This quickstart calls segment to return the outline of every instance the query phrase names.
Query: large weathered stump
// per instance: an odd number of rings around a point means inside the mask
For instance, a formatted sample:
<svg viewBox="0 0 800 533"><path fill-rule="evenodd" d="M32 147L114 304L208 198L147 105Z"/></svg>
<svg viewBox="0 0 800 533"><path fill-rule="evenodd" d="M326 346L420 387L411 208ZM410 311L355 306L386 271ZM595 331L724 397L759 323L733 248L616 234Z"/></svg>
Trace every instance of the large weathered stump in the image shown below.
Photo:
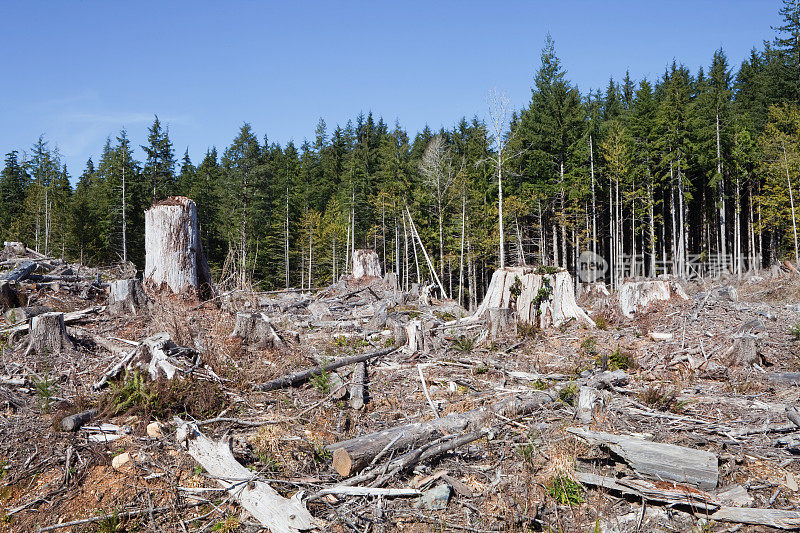
<svg viewBox="0 0 800 533"><path fill-rule="evenodd" d="M243 343L253 348L260 349L285 350L287 345L283 338L277 332L267 317L261 313L253 313L239 312L236 317L236 322L234 330L231 336L241 338Z"/></svg>
<svg viewBox="0 0 800 533"><path fill-rule="evenodd" d="M157 288L166 285L175 294L189 291L196 291L200 299L209 299L215 296L216 291L203 250L195 203L188 198L179 196L156 202L145 214L145 264L144 277L147 282Z"/></svg>
<svg viewBox="0 0 800 533"><path fill-rule="evenodd" d="M34 353L41 355L51 355L63 352L72 348L72 344L67 334L64 319L64 314L60 312L50 312L33 317L31 320L29 336L29 344L25 354Z"/></svg>
<svg viewBox="0 0 800 533"><path fill-rule="evenodd" d="M688 299L685 293L676 282L664 279L659 280L637 281L631 281L623 283L619 289L618 296L619 303L623 314L628 318L632 318L636 312L647 307L657 301L667 301L675 295L683 299Z"/></svg>
<svg viewBox="0 0 800 533"><path fill-rule="evenodd" d="M147 309L149 301L143 290L141 281L137 279L126 279L111 282L107 308L108 312L113 316L117 316L129 314L136 315L140 312Z"/></svg>
<svg viewBox="0 0 800 533"><path fill-rule="evenodd" d="M590 327L594 327L594 322L576 303L572 276L565 270L552 271L527 267L506 267L495 271L483 301L476 311L474 317L484 317L491 308L509 308L515 310L518 323L531 324L541 328L557 327L571 320Z"/></svg>
<svg viewBox="0 0 800 533"><path fill-rule="evenodd" d="M490 335L490 339L495 339L505 333L514 329L513 310L509 308L488 308L488 316Z"/></svg>
<svg viewBox="0 0 800 533"><path fill-rule="evenodd" d="M381 277L381 268L378 254L373 250L363 249L353 251L352 258L353 263L352 276L355 279L366 277Z"/></svg>

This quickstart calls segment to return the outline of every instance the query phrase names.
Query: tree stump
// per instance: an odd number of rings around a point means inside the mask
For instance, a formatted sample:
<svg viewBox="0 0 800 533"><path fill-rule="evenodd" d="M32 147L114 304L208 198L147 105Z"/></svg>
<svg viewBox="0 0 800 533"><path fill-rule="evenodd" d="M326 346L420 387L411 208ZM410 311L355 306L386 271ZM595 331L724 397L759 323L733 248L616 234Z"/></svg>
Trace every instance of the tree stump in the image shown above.
<svg viewBox="0 0 800 533"><path fill-rule="evenodd" d="M553 271L527 267L506 267L495 271L483 301L475 312L474 317L485 317L490 308L509 308L516 311L517 322L536 326L544 329L548 327L558 327L571 319L589 327L594 327L594 321L576 304L573 278L565 268Z"/></svg>
<svg viewBox="0 0 800 533"><path fill-rule="evenodd" d="M404 327L407 341L404 350L412 355L419 351L423 351L425 347L424 338L421 321L418 319L412 319Z"/></svg>
<svg viewBox="0 0 800 533"><path fill-rule="evenodd" d="M654 302L659 301L665 301L671 299L673 294L683 299L689 299L681 288L676 283L669 280L659 279L660 280L636 281L631 281L623 283L618 292L618 300L623 314L628 318L632 318L635 313L640 310L646 308Z"/></svg>
<svg viewBox="0 0 800 533"><path fill-rule="evenodd" d="M111 282L107 308L108 312L113 316L117 316L129 314L136 315L141 311L147 309L149 301L143 290L141 281L137 279L126 279Z"/></svg>
<svg viewBox="0 0 800 533"><path fill-rule="evenodd" d="M29 344L26 351L26 355L33 352L39 355L54 354L61 353L72 348L72 344L68 337L64 321L64 314L60 312L52 312L39 315L31 319L29 338Z"/></svg>
<svg viewBox="0 0 800 533"><path fill-rule="evenodd" d="M234 330L231 336L241 338L243 343L253 348L260 349L285 350L287 345L283 338L279 335L269 320L261 313L253 313L239 312L236 317L236 322Z"/></svg>
<svg viewBox="0 0 800 533"><path fill-rule="evenodd" d="M352 278L357 279L368 277L381 277L381 268L378 254L373 250L363 249L353 251L352 258L353 263L352 272Z"/></svg>
<svg viewBox="0 0 800 533"><path fill-rule="evenodd" d="M0 281L0 311L4 312L8 310L19 306L20 303L17 291L11 287L11 285L6 281Z"/></svg>
<svg viewBox="0 0 800 533"><path fill-rule="evenodd" d="M724 354L723 359L728 366L739 366L750 367L753 363L760 364L764 362L758 346L758 337L749 334L745 334L740 336L736 336L732 346Z"/></svg>
<svg viewBox="0 0 800 533"><path fill-rule="evenodd" d="M145 265L144 276L146 281L157 289L166 285L175 294L193 291L202 299L210 299L216 296L216 289L211 278L210 270L203 251L195 202L187 198L178 196L157 202L145 213Z"/></svg>
<svg viewBox="0 0 800 533"><path fill-rule="evenodd" d="M509 308L488 308L488 316L490 336L491 339L495 339L503 334L513 330L514 326L513 315L513 310Z"/></svg>

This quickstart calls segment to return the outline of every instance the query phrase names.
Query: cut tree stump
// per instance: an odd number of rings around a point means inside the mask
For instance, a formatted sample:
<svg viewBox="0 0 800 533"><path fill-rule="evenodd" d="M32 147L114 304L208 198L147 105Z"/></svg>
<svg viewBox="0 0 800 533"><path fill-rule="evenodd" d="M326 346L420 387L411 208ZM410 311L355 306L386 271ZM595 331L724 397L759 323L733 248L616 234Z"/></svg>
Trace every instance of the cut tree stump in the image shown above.
<svg viewBox="0 0 800 533"><path fill-rule="evenodd" d="M200 230L195 203L188 198L179 196L156 202L145 214L145 266L144 275L146 282L157 289L166 286L175 294L193 291L203 300L215 297L216 291L202 247Z"/></svg>
<svg viewBox="0 0 800 533"><path fill-rule="evenodd" d="M755 363L759 364L764 362L758 346L758 337L747 334L734 337L733 345L727 350L722 359L730 366L741 366L750 367Z"/></svg>
<svg viewBox="0 0 800 533"><path fill-rule="evenodd" d="M236 322L234 330L231 336L241 338L244 344L257 349L283 350L287 349L287 344L274 328L269 318L265 314L257 312L255 313L239 312L236 317Z"/></svg>
<svg viewBox="0 0 800 533"><path fill-rule="evenodd" d="M495 339L503 334L513 330L515 325L513 318L513 310L509 308L488 308L488 318L490 334L490 339Z"/></svg>
<svg viewBox="0 0 800 533"><path fill-rule="evenodd" d="M107 310L111 316L132 315L136 315L148 308L149 300L145 294L140 280L136 279L124 279L110 282L110 290L108 299Z"/></svg>
<svg viewBox="0 0 800 533"><path fill-rule="evenodd" d="M550 327L558 327L571 320L590 327L595 327L594 321L576 304L573 279L568 271L561 269L551 273L530 267L505 267L494 272L484 300L473 315L474 319L483 319L490 308L510 308L516 311L517 322L534 325L543 329Z"/></svg>
<svg viewBox="0 0 800 533"><path fill-rule="evenodd" d="M658 279L660 280L636 281L631 281L623 283L618 292L618 301L623 314L628 318L632 318L637 311L645 309L651 304L657 301L663 301L670 300L674 295L685 300L689 298L676 282L670 280Z"/></svg>
<svg viewBox="0 0 800 533"><path fill-rule="evenodd" d="M51 312L42 314L32 318L30 323L29 344L25 354L34 353L41 355L52 355L64 352L72 348L72 343L67 334L64 319L64 314L59 312Z"/></svg>
<svg viewBox="0 0 800 533"><path fill-rule="evenodd" d="M624 435L618 435L578 428L567 428L567 431L584 439L590 443L606 447L615 455L622 458L636 473L651 479L689 484L704 490L716 489L719 478L717 457L710 452L669 444L655 442Z"/></svg>
<svg viewBox="0 0 800 533"><path fill-rule="evenodd" d="M297 493L289 499L283 497L267 483L259 480L257 475L236 460L231 450L231 442L229 436L216 442L202 434L195 424L189 424L176 417L177 426L176 439L203 468L213 478L247 511L260 523L274 533L292 533L319 528L323 525L313 517L302 502L302 493Z"/></svg>
<svg viewBox="0 0 800 533"><path fill-rule="evenodd" d="M352 278L357 279L367 277L381 277L381 268L378 254L373 250L363 249L353 251L352 258Z"/></svg>
<svg viewBox="0 0 800 533"><path fill-rule="evenodd" d="M4 312L10 309L19 307L20 303L18 294L16 290L12 288L9 282L2 280L4 281L0 281L0 312Z"/></svg>

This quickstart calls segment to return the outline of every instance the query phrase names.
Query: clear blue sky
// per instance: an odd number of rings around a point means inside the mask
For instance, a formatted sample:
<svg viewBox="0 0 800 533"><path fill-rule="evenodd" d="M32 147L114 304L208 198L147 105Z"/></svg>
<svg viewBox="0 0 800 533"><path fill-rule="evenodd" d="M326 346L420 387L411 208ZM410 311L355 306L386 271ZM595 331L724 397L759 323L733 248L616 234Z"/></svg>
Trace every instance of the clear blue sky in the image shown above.
<svg viewBox="0 0 800 533"><path fill-rule="evenodd" d="M29 149L40 133L60 149L74 179L89 156L96 160L106 137L126 127L135 145L143 144L154 113L167 123L179 157L187 147L195 164L212 144L223 151L246 120L260 135L282 143L313 137L315 124L321 116L331 128L362 111L372 111L391 124L396 118L412 135L425 125L450 127L462 116L486 116L486 93L495 86L504 91L516 109L526 105L546 33L550 31L570 80L586 92L591 88L605 88L610 75L619 80L628 68L635 80L657 78L674 57L694 71L709 64L714 50L722 46L736 67L752 48L774 35L770 27L778 24L779 0L606 1L440 2L420 2L115 2L3 1L0 23L0 152Z"/></svg>

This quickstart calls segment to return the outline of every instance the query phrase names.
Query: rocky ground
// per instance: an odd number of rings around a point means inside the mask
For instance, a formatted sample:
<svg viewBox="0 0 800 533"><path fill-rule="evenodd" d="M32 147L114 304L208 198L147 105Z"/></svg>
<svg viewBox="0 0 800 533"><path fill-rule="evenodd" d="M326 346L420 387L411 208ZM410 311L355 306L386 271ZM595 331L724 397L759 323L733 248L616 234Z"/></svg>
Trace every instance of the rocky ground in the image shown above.
<svg viewBox="0 0 800 533"><path fill-rule="evenodd" d="M65 325L70 345L56 352L30 350L23 311L4 315L0 378L0 524L9 531L259 531L263 526L175 438L180 421L191 421L209 439L229 438L235 459L285 497L300 495L322 531L768 531L767 519L786 529L800 528L800 428L790 420L800 395L800 275L789 273L683 284L687 299L675 296L624 317L615 295L586 296L579 301L596 323L595 328L573 322L544 330L521 326L489 335L486 323L456 322L458 307L426 295L396 291L392 279L366 278L342 282L316 294L227 291L204 303L187 296L148 292L149 305L113 314L106 307L108 284L126 273L90 271L29 255L40 266L12 286L23 308L42 306L59 312L90 311ZM519 415L484 419L479 436L399 469L389 468L407 449L388 449L363 470L374 476L350 486L404 490L368 496L341 494L344 479L332 464L336 443L401 425L432 420L513 399L540 398L537 407ZM166 353L179 370L176 379L151 379L147 364L134 357L98 391L91 386L158 332L166 332L173 343ZM368 360L363 408L358 401L357 363L322 372L290 386L262 392L253 386L344 357L373 352L390 352ZM647 453L657 449L651 442L677 445L678 467L643 465L634 448L643 439ZM63 431L63 417L91 410L97 412L76 431ZM682 469L697 454L713 459L711 470L693 475ZM757 509L744 524L736 513L709 518L721 509ZM25 253L0 258L10 270ZM407 340L412 323L419 325L420 338ZM265 322L246 330L242 316ZM677 469L687 479L668 479ZM431 437L447 444L449 435Z"/></svg>

